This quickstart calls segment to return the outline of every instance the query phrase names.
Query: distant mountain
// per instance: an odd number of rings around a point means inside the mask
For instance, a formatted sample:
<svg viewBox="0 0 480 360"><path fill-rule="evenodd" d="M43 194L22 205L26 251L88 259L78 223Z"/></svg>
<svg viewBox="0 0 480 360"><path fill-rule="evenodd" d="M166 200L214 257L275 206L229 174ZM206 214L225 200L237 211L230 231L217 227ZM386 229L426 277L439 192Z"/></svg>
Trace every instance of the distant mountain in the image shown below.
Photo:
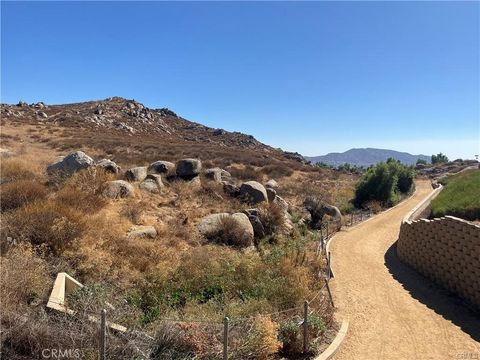
<svg viewBox="0 0 480 360"><path fill-rule="evenodd" d="M422 155L413 155L408 153L385 149L367 148L359 148L357 149L351 149L342 153L330 153L322 156L306 157L305 158L313 163L322 162L330 165L337 166L346 163L359 166L369 166L388 159L390 157L400 161L405 164L410 165L414 165L418 159L421 159L430 162L430 156Z"/></svg>

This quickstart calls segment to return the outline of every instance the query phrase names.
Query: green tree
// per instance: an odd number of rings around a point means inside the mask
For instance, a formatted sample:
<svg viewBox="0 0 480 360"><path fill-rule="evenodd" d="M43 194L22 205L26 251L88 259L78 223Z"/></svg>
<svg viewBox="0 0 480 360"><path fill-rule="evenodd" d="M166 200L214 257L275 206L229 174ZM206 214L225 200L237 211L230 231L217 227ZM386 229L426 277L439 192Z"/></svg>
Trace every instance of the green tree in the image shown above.
<svg viewBox="0 0 480 360"><path fill-rule="evenodd" d="M417 158L416 165L422 164L425 165L427 165L427 161L419 158L418 160Z"/></svg>
<svg viewBox="0 0 480 360"><path fill-rule="evenodd" d="M381 162L370 168L367 171L362 177L356 187L354 203L359 207L372 200L380 201L386 206L391 206L397 202L401 194L405 194L411 191L414 187L414 179L415 173L412 167L404 166L400 161L390 158L385 162Z"/></svg>
<svg viewBox="0 0 480 360"><path fill-rule="evenodd" d="M442 153L441 152L436 155L432 155L431 158L431 162L432 164L441 163L445 163L449 161L448 157Z"/></svg>

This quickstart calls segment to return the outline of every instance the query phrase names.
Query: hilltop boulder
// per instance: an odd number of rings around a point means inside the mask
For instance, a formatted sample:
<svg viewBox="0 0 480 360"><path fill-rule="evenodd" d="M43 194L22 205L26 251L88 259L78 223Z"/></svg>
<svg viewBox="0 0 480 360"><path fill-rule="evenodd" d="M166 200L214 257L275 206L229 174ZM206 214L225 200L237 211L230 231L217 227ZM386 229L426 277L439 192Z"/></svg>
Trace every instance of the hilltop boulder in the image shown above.
<svg viewBox="0 0 480 360"><path fill-rule="evenodd" d="M266 190L264 186L258 182L254 181L249 181L242 184L240 188L240 196L244 201L252 204L256 204L264 201L268 201L268 198Z"/></svg>
<svg viewBox="0 0 480 360"><path fill-rule="evenodd" d="M116 180L112 181L105 182L105 187L102 194L106 197L114 199L119 198L128 198L134 196L134 190L133 186L129 183L123 180Z"/></svg>
<svg viewBox="0 0 480 360"><path fill-rule="evenodd" d="M147 174L147 167L142 166L144 167L136 167L129 169L125 172L125 176L126 180L134 182L142 181L146 178Z"/></svg>
<svg viewBox="0 0 480 360"><path fill-rule="evenodd" d="M55 163L48 166L47 169L47 173L52 174L56 172L62 172L70 174L89 167L94 165L94 160L83 152L81 151L76 151L63 158L63 159Z"/></svg>

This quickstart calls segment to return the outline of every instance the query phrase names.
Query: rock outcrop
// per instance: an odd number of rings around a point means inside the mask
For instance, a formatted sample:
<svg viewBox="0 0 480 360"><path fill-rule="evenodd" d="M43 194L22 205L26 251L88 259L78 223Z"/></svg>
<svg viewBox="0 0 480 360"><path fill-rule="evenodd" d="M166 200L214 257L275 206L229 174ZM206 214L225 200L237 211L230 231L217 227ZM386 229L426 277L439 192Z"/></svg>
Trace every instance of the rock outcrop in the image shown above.
<svg viewBox="0 0 480 360"><path fill-rule="evenodd" d="M176 171L177 176L184 179L191 179L194 177L199 175L202 167L202 162L198 159L183 159L177 162Z"/></svg>
<svg viewBox="0 0 480 360"><path fill-rule="evenodd" d="M94 160L83 152L81 151L75 151L56 163L52 164L47 167L47 173L52 174L57 172L61 172L70 174L89 167L94 165Z"/></svg>

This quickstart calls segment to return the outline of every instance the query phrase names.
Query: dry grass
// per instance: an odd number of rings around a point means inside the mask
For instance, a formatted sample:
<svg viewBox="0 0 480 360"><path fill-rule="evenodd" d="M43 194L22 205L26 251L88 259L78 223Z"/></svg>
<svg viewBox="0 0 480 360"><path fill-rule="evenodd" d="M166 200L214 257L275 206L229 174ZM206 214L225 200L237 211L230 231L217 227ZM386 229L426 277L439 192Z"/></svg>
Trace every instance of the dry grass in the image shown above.
<svg viewBox="0 0 480 360"><path fill-rule="evenodd" d="M8 359L15 356L36 357L44 346L78 346L85 350L96 347L96 328L79 319L70 320L42 314L43 309L28 305L34 298L44 303L56 272L66 271L84 284L106 284L115 282L122 299L132 309L119 318L145 330L158 331L157 347L149 343L149 349L158 349L159 358L178 358L189 354L198 358L210 358L218 355L219 343L214 330L187 323L172 326L159 321L163 317L181 317L220 322L225 314L233 318L247 317L297 306L313 295L318 288L317 274L325 265L315 255L316 244L312 238L298 234L278 236L276 244L262 243L257 251L247 251L222 245L243 246L244 240L236 227L226 221L219 236L218 245L204 243L195 226L201 218L212 213L239 212L249 207L224 193L221 185L203 180L200 186L181 181L166 184L159 195L139 191L134 199L107 200L100 196L103 182L112 179L112 175L90 170L77 173L72 177L48 182L46 197L30 197L2 215L2 274L8 286L2 287L2 294L12 293L11 312L2 312L2 327L7 330L2 340ZM252 151L235 152L227 148L181 143L167 144L147 137L145 142L118 134L94 134L81 131L48 132L39 124L38 133L50 143L28 143L29 138L37 133L21 134L27 145L18 156L2 161L2 177L18 187L28 181L46 184L45 165L55 158L55 153L50 147L76 150L80 148L97 157L107 155L124 168L134 165L142 165L159 159L174 161L184 157L197 156L208 160L204 167L217 166L231 170L243 180L265 180L269 177L281 178L279 194L293 205L300 203L305 187L312 187L335 200L349 184L347 177L332 178L328 172L312 172L289 165L284 168ZM248 349L237 349L234 358L267 358L279 348L276 338L278 320L258 318L248 330L255 334ZM283 222L283 212L273 205L262 209L262 220L270 232L277 232ZM158 232L157 239L126 239L126 232L133 224L154 225ZM112 339L112 358L133 357L135 352L125 343ZM82 296L73 304L80 310L93 307L91 299ZM30 244L43 244L44 252L19 250ZM13 272L16 261L29 277L21 278ZM41 161L34 163L35 154L40 154ZM27 304L17 311L14 304ZM57 333L66 334L60 339L54 339ZM3 260L9 263L4 273ZM248 337L246 332L234 336ZM97 356L87 352L85 358ZM2 185L2 193L9 187Z"/></svg>
<svg viewBox="0 0 480 360"><path fill-rule="evenodd" d="M16 209L38 200L46 198L48 191L46 187L37 181L31 180L20 180L8 183L0 187L0 206L2 212Z"/></svg>

